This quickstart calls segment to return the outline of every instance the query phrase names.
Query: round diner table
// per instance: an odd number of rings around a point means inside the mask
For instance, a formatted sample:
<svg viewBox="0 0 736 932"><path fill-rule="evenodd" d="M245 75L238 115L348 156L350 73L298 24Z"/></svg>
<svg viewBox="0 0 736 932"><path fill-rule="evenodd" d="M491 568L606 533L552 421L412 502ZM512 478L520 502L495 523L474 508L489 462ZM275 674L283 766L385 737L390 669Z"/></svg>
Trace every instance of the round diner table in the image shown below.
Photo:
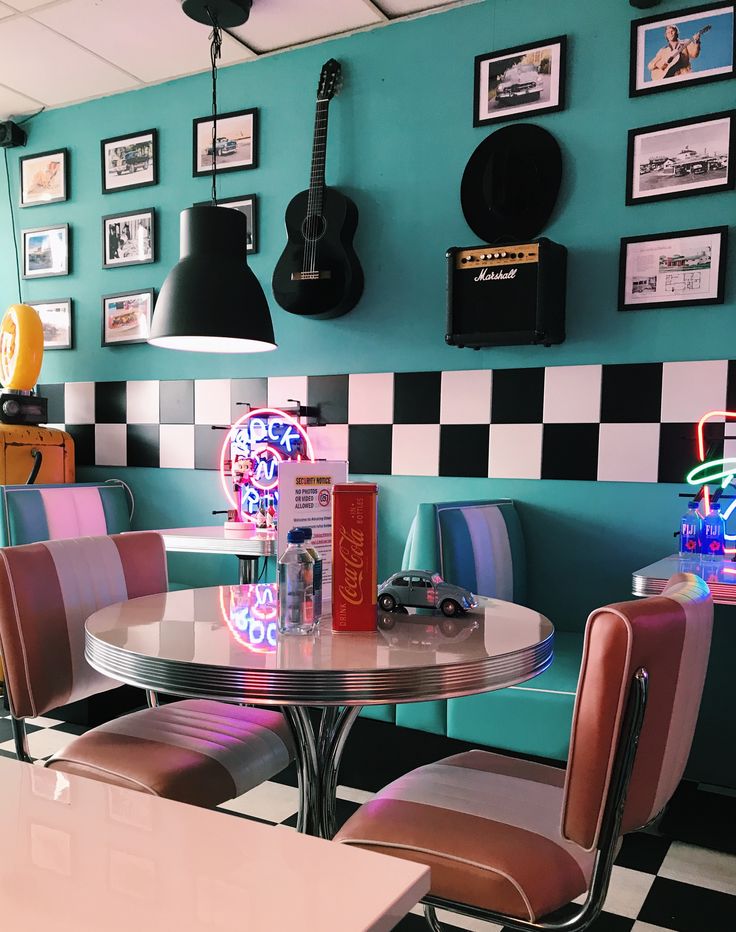
<svg viewBox="0 0 736 932"><path fill-rule="evenodd" d="M367 633L333 632L327 616L312 635L278 634L278 587L270 583L168 592L114 604L91 615L86 624L85 654L89 663L102 674L149 691L232 702L281 707L292 729L296 748L300 798L298 830L330 838L335 832L335 803L339 762L348 733L362 706L455 698L515 685L543 672L552 661L554 630L550 620L526 607L479 596L476 610L450 619L440 615L377 612L377 628Z"/></svg>

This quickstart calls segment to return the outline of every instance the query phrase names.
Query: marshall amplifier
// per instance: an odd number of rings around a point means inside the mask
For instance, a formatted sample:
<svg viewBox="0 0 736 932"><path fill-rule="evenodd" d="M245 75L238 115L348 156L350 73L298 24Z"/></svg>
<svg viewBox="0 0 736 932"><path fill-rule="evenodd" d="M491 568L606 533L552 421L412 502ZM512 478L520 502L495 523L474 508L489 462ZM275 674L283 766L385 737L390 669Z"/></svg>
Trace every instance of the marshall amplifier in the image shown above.
<svg viewBox="0 0 736 932"><path fill-rule="evenodd" d="M558 344L565 340L566 248L545 238L532 243L471 247L451 247L447 253L447 325L446 342L461 348L527 344Z"/></svg>

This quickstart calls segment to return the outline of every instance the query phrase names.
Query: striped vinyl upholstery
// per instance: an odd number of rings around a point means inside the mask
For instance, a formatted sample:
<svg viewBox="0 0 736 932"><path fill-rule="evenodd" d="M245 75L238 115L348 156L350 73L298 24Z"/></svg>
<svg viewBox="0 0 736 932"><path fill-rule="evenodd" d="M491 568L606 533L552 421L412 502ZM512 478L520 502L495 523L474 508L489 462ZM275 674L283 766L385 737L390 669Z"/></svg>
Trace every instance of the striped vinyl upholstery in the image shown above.
<svg viewBox="0 0 736 932"><path fill-rule="evenodd" d="M429 865L432 871L431 895L535 922L585 893L591 879L600 820L628 691L635 671L643 666L649 673L649 698L621 831L638 829L665 805L680 779L689 752L705 674L712 626L712 599L701 578L678 573L661 596L609 606L593 613L589 618L567 770L482 751L467 752L418 769L389 785L351 817L336 836L336 840Z"/></svg>

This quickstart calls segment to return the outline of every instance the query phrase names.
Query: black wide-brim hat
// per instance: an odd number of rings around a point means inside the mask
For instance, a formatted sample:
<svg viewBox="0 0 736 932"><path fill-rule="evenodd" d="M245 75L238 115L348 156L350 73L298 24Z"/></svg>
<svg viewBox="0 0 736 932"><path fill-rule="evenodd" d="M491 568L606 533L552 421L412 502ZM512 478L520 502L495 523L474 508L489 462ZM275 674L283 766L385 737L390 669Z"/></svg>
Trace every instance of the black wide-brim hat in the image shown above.
<svg viewBox="0 0 736 932"><path fill-rule="evenodd" d="M562 159L559 144L549 132L535 125L522 123L507 126L497 130L481 142L470 157L464 172L461 185L461 206L468 225L484 242L493 243L503 239L520 240L534 237L542 231L551 216L559 191L562 172Z"/></svg>

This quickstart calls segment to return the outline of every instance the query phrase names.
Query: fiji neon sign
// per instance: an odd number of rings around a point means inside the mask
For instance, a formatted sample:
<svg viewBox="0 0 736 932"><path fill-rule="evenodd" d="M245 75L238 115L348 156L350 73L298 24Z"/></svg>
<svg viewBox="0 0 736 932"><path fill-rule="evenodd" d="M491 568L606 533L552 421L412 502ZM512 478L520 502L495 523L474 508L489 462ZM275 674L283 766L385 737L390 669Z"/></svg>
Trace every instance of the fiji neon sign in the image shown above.
<svg viewBox="0 0 736 932"><path fill-rule="evenodd" d="M709 483L717 483L721 485L721 490L725 490L736 476L736 457L725 457L706 461L706 454L704 433L705 425L712 419L736 419L736 412L714 410L707 413L700 419L697 431L697 452L699 463L687 474L686 481L691 485L702 486L704 515L707 516L710 510L710 492ZM736 534L725 532L726 542L732 545L725 548L726 553L736 553L736 549L733 545L736 541ZM736 498L733 498L723 512L723 517L726 524L736 508Z"/></svg>

